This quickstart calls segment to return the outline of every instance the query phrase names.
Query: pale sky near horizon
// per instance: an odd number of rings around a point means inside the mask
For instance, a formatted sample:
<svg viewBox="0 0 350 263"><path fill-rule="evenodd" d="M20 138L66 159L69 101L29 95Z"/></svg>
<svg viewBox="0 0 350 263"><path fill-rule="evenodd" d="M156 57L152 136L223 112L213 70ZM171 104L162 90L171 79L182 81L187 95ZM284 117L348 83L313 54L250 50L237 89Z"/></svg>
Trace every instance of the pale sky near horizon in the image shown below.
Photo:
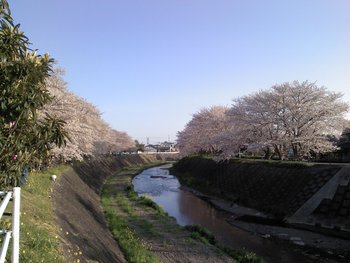
<svg viewBox="0 0 350 263"><path fill-rule="evenodd" d="M309 80L332 91L344 93L344 100L350 103L350 1L346 0L161 0L50 0L8 1L16 23L20 23L23 30L40 54L47 52L58 61L58 66L66 69L65 79L70 90L94 104L103 112L103 118L115 129L125 131L135 139L145 142L147 137L153 142L176 139L176 132L182 130L193 114L202 108L217 105L231 106L232 99L253 93L261 89L267 89L277 83L296 80Z"/></svg>

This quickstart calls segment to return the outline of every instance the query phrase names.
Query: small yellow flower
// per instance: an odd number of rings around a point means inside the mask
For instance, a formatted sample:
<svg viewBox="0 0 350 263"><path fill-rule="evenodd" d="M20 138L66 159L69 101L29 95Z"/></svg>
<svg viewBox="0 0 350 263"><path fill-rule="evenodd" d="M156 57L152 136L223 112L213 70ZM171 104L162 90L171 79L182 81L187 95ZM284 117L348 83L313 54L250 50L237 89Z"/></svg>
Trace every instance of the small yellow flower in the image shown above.
<svg viewBox="0 0 350 263"><path fill-rule="evenodd" d="M70 234L68 233L70 232L66 232L66 235Z"/></svg>
<svg viewBox="0 0 350 263"><path fill-rule="evenodd" d="M25 250L23 250L22 253L25 254Z"/></svg>

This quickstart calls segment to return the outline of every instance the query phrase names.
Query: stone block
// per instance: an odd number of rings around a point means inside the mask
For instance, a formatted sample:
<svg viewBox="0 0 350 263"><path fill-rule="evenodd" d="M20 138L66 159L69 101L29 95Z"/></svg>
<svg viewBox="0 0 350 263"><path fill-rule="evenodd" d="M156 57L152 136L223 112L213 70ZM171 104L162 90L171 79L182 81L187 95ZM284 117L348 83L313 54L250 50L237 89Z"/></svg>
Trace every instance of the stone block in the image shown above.
<svg viewBox="0 0 350 263"><path fill-rule="evenodd" d="M331 199L323 199L321 203L323 205L327 205L327 206L331 205L332 201Z"/></svg>
<svg viewBox="0 0 350 263"><path fill-rule="evenodd" d="M329 206L321 206L320 209L317 209L317 212L324 214L327 214L329 210L328 207Z"/></svg>
<svg viewBox="0 0 350 263"><path fill-rule="evenodd" d="M337 193L336 194L333 199L333 201L337 203L341 203L343 199L343 196Z"/></svg>
<svg viewBox="0 0 350 263"><path fill-rule="evenodd" d="M343 200L342 205L342 207L346 208L350 208L350 200Z"/></svg>
<svg viewBox="0 0 350 263"><path fill-rule="evenodd" d="M344 208L341 208L339 212L339 215L344 217L348 215L348 209Z"/></svg>
<svg viewBox="0 0 350 263"><path fill-rule="evenodd" d="M331 212L332 211L336 211L339 210L340 206L340 203L332 203L330 207Z"/></svg>
<svg viewBox="0 0 350 263"><path fill-rule="evenodd" d="M350 190L347 190L346 195L345 193L345 198L348 199L350 199Z"/></svg>
<svg viewBox="0 0 350 263"><path fill-rule="evenodd" d="M347 190L345 186L339 186L337 190L336 194L342 195L345 194L346 190Z"/></svg>

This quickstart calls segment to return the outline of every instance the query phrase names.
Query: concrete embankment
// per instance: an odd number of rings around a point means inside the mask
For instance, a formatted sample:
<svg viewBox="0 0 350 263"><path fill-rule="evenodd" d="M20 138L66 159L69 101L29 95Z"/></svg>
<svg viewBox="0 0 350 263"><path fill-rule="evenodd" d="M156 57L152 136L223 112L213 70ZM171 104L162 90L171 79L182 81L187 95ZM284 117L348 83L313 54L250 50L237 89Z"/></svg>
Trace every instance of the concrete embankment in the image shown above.
<svg viewBox="0 0 350 263"><path fill-rule="evenodd" d="M57 222L62 231L61 241L63 239L63 249L67 262L74 262L78 259L82 262L126 262L126 261L117 243L113 238L108 229L100 203L100 191L103 184L107 178L124 168L133 165L150 164L168 157L165 155L126 155L124 156L107 156L74 164L69 170L58 177L53 190L53 200ZM79 251L78 255L75 251Z"/></svg>
<svg viewBox="0 0 350 263"><path fill-rule="evenodd" d="M231 202L259 210L282 222L286 220L298 226L322 232L329 233L344 237L348 236L350 228L349 224L350 214L350 188L348 167L339 165L313 165L297 163L259 162L233 160L218 163L210 159L199 157L181 159L173 168L173 172L185 183L205 193L222 197Z"/></svg>

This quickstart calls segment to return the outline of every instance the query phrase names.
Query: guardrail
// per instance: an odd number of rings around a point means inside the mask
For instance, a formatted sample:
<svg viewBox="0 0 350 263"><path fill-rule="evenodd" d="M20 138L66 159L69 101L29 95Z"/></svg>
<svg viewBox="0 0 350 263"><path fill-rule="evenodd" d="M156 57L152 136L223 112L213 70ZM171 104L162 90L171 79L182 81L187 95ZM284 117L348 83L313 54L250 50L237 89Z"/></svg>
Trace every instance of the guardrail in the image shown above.
<svg viewBox="0 0 350 263"><path fill-rule="evenodd" d="M11 239L12 239L12 246L11 263L19 263L19 246L20 224L20 195L21 187L14 187L12 191L5 192L0 190L0 196L2 199L0 206L0 220L4 214L12 216L12 229L4 229L0 230L0 235L4 236L2 245L0 253L0 263L4 263L6 259L6 256ZM4 213L11 199L13 202L12 213Z"/></svg>

